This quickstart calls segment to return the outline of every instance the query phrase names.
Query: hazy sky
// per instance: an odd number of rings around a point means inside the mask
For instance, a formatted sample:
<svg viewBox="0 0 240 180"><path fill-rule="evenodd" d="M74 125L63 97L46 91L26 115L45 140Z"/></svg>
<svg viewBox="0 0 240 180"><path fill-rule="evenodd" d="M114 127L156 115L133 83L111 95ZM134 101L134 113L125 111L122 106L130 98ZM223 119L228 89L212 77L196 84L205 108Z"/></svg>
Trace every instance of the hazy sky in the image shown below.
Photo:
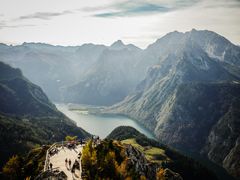
<svg viewBox="0 0 240 180"><path fill-rule="evenodd" d="M141 47L145 47L167 33L176 30L185 32L193 28L198 29L205 29L212 30L224 36L236 44L240 44L240 0L86 0L88 1L80 0L0 0L0 42L11 44L19 44L25 42L41 42L64 45L80 45L84 43L92 43L109 45L114 41L120 39L127 43L132 43Z"/></svg>

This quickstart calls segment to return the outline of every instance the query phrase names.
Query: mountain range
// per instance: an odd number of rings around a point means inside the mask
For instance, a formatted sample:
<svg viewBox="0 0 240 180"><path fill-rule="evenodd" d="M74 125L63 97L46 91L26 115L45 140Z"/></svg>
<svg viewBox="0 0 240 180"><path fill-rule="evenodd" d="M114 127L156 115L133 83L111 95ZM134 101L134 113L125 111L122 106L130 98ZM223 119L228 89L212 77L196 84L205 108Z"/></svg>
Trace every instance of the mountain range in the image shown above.
<svg viewBox="0 0 240 180"><path fill-rule="evenodd" d="M76 103L92 105L107 106L101 113L111 113L125 115L134 119L146 127L154 133L159 141L184 152L198 154L225 168L228 172L236 178L240 177L239 153L240 149L240 57L240 47L232 43L222 36L214 32L206 30L193 30L184 33L175 31L167 34L149 46L145 49L141 49L131 44L125 45L122 41L118 40L110 46L87 44L79 46L64 47L38 43L26 43L16 46L0 45L0 60L5 62L15 67L19 67L29 80L43 88L51 100L69 103ZM41 102L41 113L46 114L42 102L46 102L46 96L37 97L37 102ZM52 110L46 109L50 116L55 107L48 103L48 107ZM5 82L2 88L8 94L13 92L3 87L10 85ZM42 91L37 88L35 95ZM33 85L29 85L30 89L35 89Z"/></svg>
<svg viewBox="0 0 240 180"><path fill-rule="evenodd" d="M75 47L70 47L54 46L46 44L40 43L23 43L22 45L12 46L8 46L4 44L0 44L0 60L14 67L20 68L23 72L26 77L32 82L40 85L50 98L51 100L58 101L62 98L60 94L61 88L74 84L85 70L89 68L96 60L101 53L105 48L105 46L89 44L84 45Z"/></svg>

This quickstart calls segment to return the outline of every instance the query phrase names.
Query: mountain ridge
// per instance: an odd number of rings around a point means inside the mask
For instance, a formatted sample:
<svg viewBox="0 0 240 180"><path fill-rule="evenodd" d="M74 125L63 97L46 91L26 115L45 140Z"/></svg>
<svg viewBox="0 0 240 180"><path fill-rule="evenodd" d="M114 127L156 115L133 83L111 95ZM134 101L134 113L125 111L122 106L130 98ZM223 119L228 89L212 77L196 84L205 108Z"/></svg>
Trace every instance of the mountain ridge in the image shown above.
<svg viewBox="0 0 240 180"><path fill-rule="evenodd" d="M240 82L239 76L234 71L239 72L239 60L240 49L233 45L223 37L213 33L214 37L209 41L210 45L205 45L204 34L208 38L209 32L211 36L213 32L205 31L199 31L194 30L190 32L184 33L173 32L158 40L145 51L146 54L150 53L154 65L149 68L144 80L139 83L135 91L127 96L124 100L106 109L107 112L124 114L137 120L146 127L155 132L159 140L173 147L190 151L201 153L201 149L206 149L204 146L210 147L206 151L202 151L209 159L223 166L236 177L238 177L239 168L235 160L238 156L236 151L231 144L236 143L238 148L238 134L236 130L230 132L224 135L219 129L227 119L223 120L222 118L232 113L232 104L234 104L235 114L238 113L237 106L240 104L238 92L240 92L239 86ZM218 55L226 51L233 51L225 48L233 46L237 52L233 54L232 58L224 57L220 59ZM238 127L238 116L234 116L231 120L236 127ZM225 147L220 140L214 140L219 136L230 145ZM220 46L219 42L223 41L231 44L226 45L221 49L217 48ZM213 46L214 57L210 56L207 50ZM225 150L222 154L220 146L224 146ZM202 34L203 39L198 39L200 35L198 34ZM221 160L214 157L219 155ZM234 65L236 70L230 69ZM221 38L216 41L215 37ZM222 164L225 157L226 161ZM226 67L227 63L230 68Z"/></svg>

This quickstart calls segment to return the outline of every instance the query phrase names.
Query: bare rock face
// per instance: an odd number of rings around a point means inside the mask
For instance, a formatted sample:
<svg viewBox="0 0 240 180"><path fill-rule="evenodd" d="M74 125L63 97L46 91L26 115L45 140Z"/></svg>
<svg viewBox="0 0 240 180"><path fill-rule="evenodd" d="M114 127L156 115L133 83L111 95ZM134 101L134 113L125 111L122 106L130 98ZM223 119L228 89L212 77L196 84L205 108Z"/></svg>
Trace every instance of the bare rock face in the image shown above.
<svg viewBox="0 0 240 180"><path fill-rule="evenodd" d="M135 172L137 172L139 176L139 177L144 176L148 179L157 179L156 174L157 176L157 171L159 170L160 166L159 164L155 163L148 162L144 154L131 145L127 144L129 145L125 145L126 152L125 150L125 152L127 157L129 158L128 163L128 167L135 167ZM163 173L162 176L167 180L181 180L183 179L180 174L176 173L173 171L167 168L165 168Z"/></svg>
<svg viewBox="0 0 240 180"><path fill-rule="evenodd" d="M239 129L240 121L239 119L240 115L239 111L239 107L238 105L238 109L231 108L217 123L213 128L210 133L207 140L207 144L203 150L203 153L207 153L207 155L211 160L220 164L232 174L236 177L240 177L240 159L239 155L240 151L240 133Z"/></svg>
<svg viewBox="0 0 240 180"><path fill-rule="evenodd" d="M235 177L240 177L240 162L239 164L240 160L239 156L240 152L240 138L238 138L235 145L231 150L229 154L226 156L223 162L223 167L227 169L229 173L233 175Z"/></svg>
<svg viewBox="0 0 240 180"><path fill-rule="evenodd" d="M142 153L131 145L125 145L126 147L126 155L129 159L128 163L128 167L135 167L135 172L138 172L140 178L141 174L142 175L149 179L155 179L156 177L156 172L158 165L156 164L148 163L148 162L143 153Z"/></svg>
<svg viewBox="0 0 240 180"><path fill-rule="evenodd" d="M34 179L39 180L46 180L50 179L55 180L67 180L67 176L66 175L63 171L60 172L56 171L58 172L46 171L42 173Z"/></svg>

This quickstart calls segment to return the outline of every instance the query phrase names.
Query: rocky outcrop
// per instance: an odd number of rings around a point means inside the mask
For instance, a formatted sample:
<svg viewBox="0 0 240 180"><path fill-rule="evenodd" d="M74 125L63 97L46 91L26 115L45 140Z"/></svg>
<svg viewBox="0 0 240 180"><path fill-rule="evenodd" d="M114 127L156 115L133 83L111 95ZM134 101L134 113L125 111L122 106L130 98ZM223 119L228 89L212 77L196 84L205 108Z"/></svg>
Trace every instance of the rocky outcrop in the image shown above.
<svg viewBox="0 0 240 180"><path fill-rule="evenodd" d="M154 179L156 178L156 174L157 168L160 166L157 164L151 163L147 161L144 154L132 146L133 145L126 144L125 147L125 153L128 158L128 161L127 166L130 167L134 167L136 174L137 172L139 177L144 176L148 179Z"/></svg>
<svg viewBox="0 0 240 180"><path fill-rule="evenodd" d="M180 174L177 173L167 168L163 169L162 168L163 172L161 175L161 178L157 176L157 174L160 169L160 164L155 163L147 161L147 160L144 154L131 145L129 144L125 144L125 152L127 157L129 158L127 166L136 168L135 169L135 172L137 172L139 177L141 177L142 176L147 178L148 179L157 179L165 178L165 180L181 180L183 179Z"/></svg>
<svg viewBox="0 0 240 180"><path fill-rule="evenodd" d="M49 180L47 179L56 180L67 180L67 176L62 170L61 172L57 171L56 172L52 171L46 171L42 173L35 178L35 180Z"/></svg>

